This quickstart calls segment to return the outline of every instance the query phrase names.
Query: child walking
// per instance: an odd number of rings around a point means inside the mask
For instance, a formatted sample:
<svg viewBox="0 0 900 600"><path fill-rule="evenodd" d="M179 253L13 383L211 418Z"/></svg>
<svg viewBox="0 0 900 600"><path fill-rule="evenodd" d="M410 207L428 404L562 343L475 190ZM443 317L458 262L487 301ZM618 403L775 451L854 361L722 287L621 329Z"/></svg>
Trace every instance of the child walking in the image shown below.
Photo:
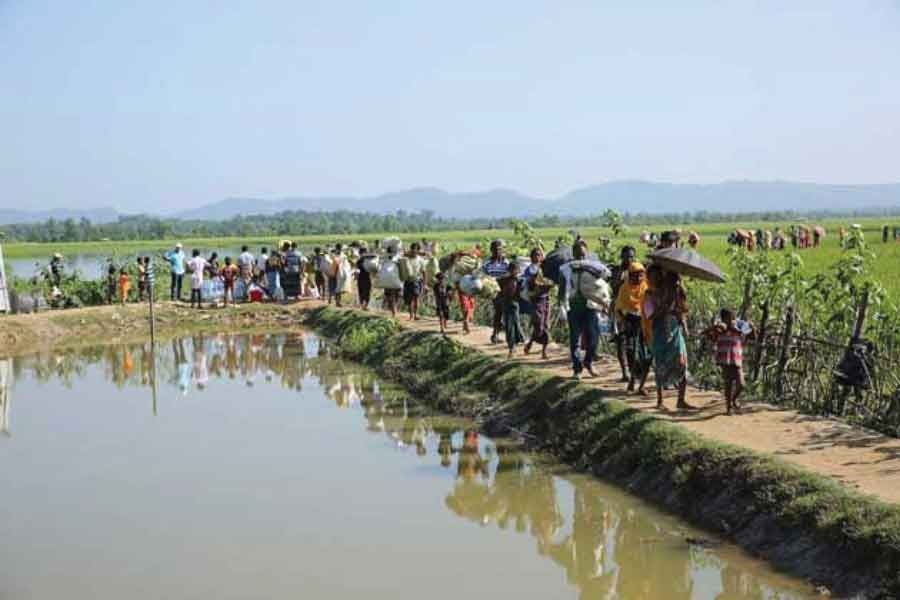
<svg viewBox="0 0 900 600"><path fill-rule="evenodd" d="M462 314L462 331L464 335L468 335L470 332L470 324L473 320L475 309L475 297L465 294L459 286L459 284L457 284L456 288Z"/></svg>
<svg viewBox="0 0 900 600"><path fill-rule="evenodd" d="M739 322L731 309L724 308L720 312L720 321L707 332L716 344L716 362L721 369L727 414L730 415L735 411L740 409L739 398L744 389L743 356L743 345L745 340L752 332L752 326L747 322Z"/></svg>
<svg viewBox="0 0 900 600"><path fill-rule="evenodd" d="M444 273L438 272L435 276L435 282L433 286L433 290L435 301L435 306L440 326L440 332L445 335L450 312L449 309L449 291L445 283Z"/></svg>
<svg viewBox="0 0 900 600"><path fill-rule="evenodd" d="M502 309L502 323L504 327L508 350L508 360L513 357L516 345L525 341L521 326L519 298L520 298L519 271L518 263L512 262L508 268L508 274L498 280L501 290L499 296Z"/></svg>

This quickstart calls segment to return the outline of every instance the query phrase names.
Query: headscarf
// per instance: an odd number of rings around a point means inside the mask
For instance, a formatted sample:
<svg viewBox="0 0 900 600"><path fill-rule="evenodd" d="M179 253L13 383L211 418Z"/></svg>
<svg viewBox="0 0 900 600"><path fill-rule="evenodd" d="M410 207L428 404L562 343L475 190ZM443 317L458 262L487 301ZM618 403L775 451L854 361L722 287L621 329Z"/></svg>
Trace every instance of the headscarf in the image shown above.
<svg viewBox="0 0 900 600"><path fill-rule="evenodd" d="M648 288L648 284L646 278L642 278L640 282L636 284L632 283L630 277L620 286L616 301L615 308L618 312L625 314L641 314L641 306ZM643 264L637 261L633 261L629 266L628 270L629 274L636 273L643 273L645 270Z"/></svg>

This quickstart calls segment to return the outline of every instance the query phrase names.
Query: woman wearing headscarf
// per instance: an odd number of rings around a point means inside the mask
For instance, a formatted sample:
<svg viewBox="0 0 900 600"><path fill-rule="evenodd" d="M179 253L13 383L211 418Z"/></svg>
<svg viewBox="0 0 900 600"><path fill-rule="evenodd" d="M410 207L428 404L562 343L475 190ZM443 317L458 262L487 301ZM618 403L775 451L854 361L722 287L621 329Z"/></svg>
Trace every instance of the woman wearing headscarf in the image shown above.
<svg viewBox="0 0 900 600"><path fill-rule="evenodd" d="M627 278L619 288L615 304L615 310L622 326L622 342L629 373L628 392L634 391L636 383L639 381L637 392L642 395L646 395L645 385L652 359L642 327L642 306L648 289L644 265L637 261L633 261L628 265Z"/></svg>
<svg viewBox="0 0 900 600"><path fill-rule="evenodd" d="M663 391L666 387L675 386L678 390L677 408L684 409L693 408L686 403L687 379L687 351L685 338L686 332L685 318L687 313L686 299L679 275L659 269L653 269L649 280L651 291L645 295L643 306L643 314L649 322L651 331L651 348L655 368L658 408L663 408Z"/></svg>

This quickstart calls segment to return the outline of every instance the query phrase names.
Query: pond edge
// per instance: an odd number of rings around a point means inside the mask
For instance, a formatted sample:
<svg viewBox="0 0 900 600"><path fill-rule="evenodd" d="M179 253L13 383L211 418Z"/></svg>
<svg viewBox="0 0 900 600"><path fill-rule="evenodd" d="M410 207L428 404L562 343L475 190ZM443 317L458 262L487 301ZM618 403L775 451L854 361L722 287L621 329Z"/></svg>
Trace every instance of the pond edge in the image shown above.
<svg viewBox="0 0 900 600"><path fill-rule="evenodd" d="M525 365L498 361L440 334L407 330L389 318L356 311L322 307L303 312L304 323L336 341L341 355L365 364L441 411L476 418L488 433L499 436L513 431L579 469L593 473L727 538L780 569L826 587L838 597L883 599L900 598L900 507L848 490L833 480L809 472L781 460L734 445L715 442L606 397L604 392L562 377L549 375Z"/></svg>

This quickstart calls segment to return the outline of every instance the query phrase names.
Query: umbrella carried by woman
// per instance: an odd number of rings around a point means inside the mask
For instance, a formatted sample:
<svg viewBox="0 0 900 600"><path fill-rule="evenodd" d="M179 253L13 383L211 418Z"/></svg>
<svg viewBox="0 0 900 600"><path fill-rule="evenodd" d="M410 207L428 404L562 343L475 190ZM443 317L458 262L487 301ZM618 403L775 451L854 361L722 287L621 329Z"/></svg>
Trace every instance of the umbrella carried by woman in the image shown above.
<svg viewBox="0 0 900 600"><path fill-rule="evenodd" d="M663 390L671 385L678 389L677 409L692 409L686 401L688 363L686 340L687 330L686 320L688 309L685 292L682 283L682 276L722 284L726 278L719 267L695 251L683 248L667 248L651 253L652 266L647 272L649 288L642 305L642 317L646 320L655 370L658 408L663 408Z"/></svg>

